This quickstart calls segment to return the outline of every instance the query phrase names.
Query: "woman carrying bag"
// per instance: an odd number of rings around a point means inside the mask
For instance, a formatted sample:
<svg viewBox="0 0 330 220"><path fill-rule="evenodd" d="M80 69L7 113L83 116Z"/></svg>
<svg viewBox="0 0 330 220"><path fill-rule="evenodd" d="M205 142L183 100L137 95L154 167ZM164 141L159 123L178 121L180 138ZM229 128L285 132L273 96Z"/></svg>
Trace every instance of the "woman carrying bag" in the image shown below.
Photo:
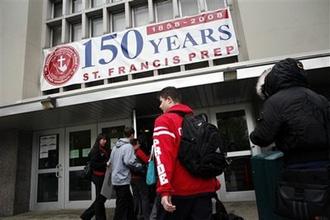
<svg viewBox="0 0 330 220"><path fill-rule="evenodd" d="M103 183L107 166L107 162L110 154L109 149L106 149L107 137L103 134L99 134L95 141L95 143L88 156L92 170L92 177L91 181L94 183L96 191L96 196L95 200L88 209L86 209L80 217L81 219L86 220L90 220L95 215L96 220L106 220L105 206L104 204L107 198L100 194L102 187Z"/></svg>

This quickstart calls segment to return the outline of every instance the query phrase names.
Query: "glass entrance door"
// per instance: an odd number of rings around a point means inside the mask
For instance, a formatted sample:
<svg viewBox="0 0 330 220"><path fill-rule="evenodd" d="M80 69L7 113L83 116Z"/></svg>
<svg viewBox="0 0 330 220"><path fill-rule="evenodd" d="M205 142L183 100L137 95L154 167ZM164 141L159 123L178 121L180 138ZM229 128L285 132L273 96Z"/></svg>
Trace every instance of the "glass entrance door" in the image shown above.
<svg viewBox="0 0 330 220"><path fill-rule="evenodd" d="M83 169L88 159L88 155L95 141L96 137L96 125L91 125L87 126L82 126L70 128L66 128L65 149L65 156L64 154L65 162L65 208L76 208L87 207L91 204L91 200L94 200L95 193L91 181L87 180L83 177Z"/></svg>
<svg viewBox="0 0 330 220"><path fill-rule="evenodd" d="M241 105L232 106L221 108L213 109L212 113L213 123L217 125L221 133L223 139L228 151L227 155L232 162L230 166L220 177L221 185L220 195L222 201L233 201L254 200L254 188L252 178L250 158L254 153L251 147L252 146L249 140L249 134L253 127L251 115L248 106Z"/></svg>
<svg viewBox="0 0 330 220"><path fill-rule="evenodd" d="M63 208L63 204L64 180L63 171L64 161L63 156L64 133L64 129L59 129L55 130L50 130L42 132L35 133L34 137L33 160L32 170L31 199L31 209L37 210L50 209L56 209Z"/></svg>
<svg viewBox="0 0 330 220"><path fill-rule="evenodd" d="M69 208L75 208L79 209L88 207L95 198L95 188L90 181L83 178L83 169L88 159L88 154L93 146L98 133L105 133L109 138L108 147L112 147L118 139L123 136L124 127L130 125L129 120L123 120L116 122L100 123L97 130L97 124L90 125L37 132L34 135L34 146L33 151L31 193L30 210L45 210ZM114 206L114 199L110 203Z"/></svg>

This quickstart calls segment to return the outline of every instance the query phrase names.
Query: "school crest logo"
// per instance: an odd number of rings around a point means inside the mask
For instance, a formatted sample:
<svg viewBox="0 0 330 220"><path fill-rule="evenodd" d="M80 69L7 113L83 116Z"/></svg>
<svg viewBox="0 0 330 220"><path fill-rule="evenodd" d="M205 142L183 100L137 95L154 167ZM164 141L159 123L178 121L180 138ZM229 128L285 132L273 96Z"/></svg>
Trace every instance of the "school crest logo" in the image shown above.
<svg viewBox="0 0 330 220"><path fill-rule="evenodd" d="M65 46L57 48L55 50L47 56L43 70L43 73L44 77L50 84L55 85L60 85L70 80L77 70L79 66L79 57L78 53L73 47L69 46Z"/></svg>

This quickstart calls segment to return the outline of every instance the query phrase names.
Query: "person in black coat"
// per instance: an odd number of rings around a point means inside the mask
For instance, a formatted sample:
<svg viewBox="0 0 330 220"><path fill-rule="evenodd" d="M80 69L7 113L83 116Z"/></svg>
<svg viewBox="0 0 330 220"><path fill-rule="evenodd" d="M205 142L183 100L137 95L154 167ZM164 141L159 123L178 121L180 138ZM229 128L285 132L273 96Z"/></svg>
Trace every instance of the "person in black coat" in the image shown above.
<svg viewBox="0 0 330 220"><path fill-rule="evenodd" d="M92 170L92 182L94 183L96 190L96 196L95 200L88 209L86 209L80 217L81 219L86 220L90 220L95 215L96 220L106 220L106 216L104 204L107 198L100 194L102 187L107 166L107 162L109 159L110 152L106 147L107 137L103 134L99 134L95 141L95 143L88 156Z"/></svg>
<svg viewBox="0 0 330 220"><path fill-rule="evenodd" d="M265 147L275 142L277 148L284 152L284 160L287 164L306 163L304 162L329 160L329 146L330 112L329 102L325 97L318 94L311 90L307 86L306 73L301 62L288 58L275 64L273 68L266 70L260 77L257 84L257 92L265 101L261 115L257 123L255 130L250 134L250 138L253 143L261 147Z"/></svg>

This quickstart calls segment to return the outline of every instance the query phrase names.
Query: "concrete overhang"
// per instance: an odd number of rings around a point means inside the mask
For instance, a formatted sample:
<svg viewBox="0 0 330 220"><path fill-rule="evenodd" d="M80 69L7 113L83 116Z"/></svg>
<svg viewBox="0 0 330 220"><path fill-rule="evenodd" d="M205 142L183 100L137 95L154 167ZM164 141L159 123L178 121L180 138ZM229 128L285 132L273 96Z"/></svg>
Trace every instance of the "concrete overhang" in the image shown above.
<svg viewBox="0 0 330 220"><path fill-rule="evenodd" d="M24 115L28 117L33 113L33 118L44 115L45 120L52 113L57 112L62 118L64 113L58 113L61 111L70 111L74 112L63 117L75 117L75 114L80 114L80 108L96 108L98 113L106 110L109 104L114 108L122 101L126 105L127 109L135 108L137 102L145 102L146 105L152 104L158 107L158 103L151 100L156 98L154 96L150 97L144 94L152 94L167 86L174 86L178 88L186 88L186 93L195 93L196 97L191 99L203 99L207 94L215 91L220 92L218 87L245 87L250 89L255 86L251 84L255 81L247 80L258 77L265 69L273 66L278 61L288 57L296 58L302 61L306 70L310 70L330 67L330 50L325 50L312 53L308 53L269 58L235 63L198 69L138 79L131 80L65 92L23 100L14 104L0 107L0 122L9 123L15 116ZM41 102L50 98L56 101L56 109L44 110ZM234 73L234 77L229 78L230 84L226 83L226 73ZM240 88L240 95L245 93L244 88ZM197 92L188 89L190 87L196 87ZM0 128L4 129L7 126L3 125ZM191 96L194 94L186 94L186 96ZM121 111L118 109L114 114ZM221 92L228 91L228 90L221 90ZM9 117L11 120L4 120ZM136 97L139 95L144 98ZM249 81L245 84L243 81ZM100 120L97 116L95 119ZM218 98L222 98L226 96L219 97Z"/></svg>

